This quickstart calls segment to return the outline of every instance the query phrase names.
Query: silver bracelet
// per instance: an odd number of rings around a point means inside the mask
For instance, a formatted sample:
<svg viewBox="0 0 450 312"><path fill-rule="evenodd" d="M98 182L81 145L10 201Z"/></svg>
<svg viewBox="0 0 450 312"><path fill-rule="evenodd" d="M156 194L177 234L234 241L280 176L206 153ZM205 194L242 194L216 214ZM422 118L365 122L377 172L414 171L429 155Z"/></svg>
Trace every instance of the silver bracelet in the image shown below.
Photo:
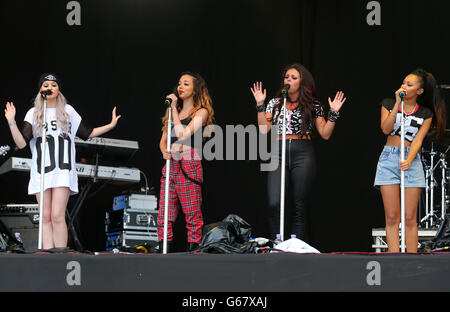
<svg viewBox="0 0 450 312"><path fill-rule="evenodd" d="M8 125L11 126L17 125L16 124L16 123L14 120L12 123L8 121Z"/></svg>

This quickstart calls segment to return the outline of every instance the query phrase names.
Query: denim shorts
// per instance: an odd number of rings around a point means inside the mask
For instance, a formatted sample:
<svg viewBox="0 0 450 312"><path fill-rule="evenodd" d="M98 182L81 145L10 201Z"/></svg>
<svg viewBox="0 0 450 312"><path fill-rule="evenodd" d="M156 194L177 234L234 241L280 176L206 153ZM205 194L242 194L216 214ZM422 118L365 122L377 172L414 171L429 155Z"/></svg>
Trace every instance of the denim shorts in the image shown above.
<svg viewBox="0 0 450 312"><path fill-rule="evenodd" d="M385 146L379 158L374 186L393 185L400 185L401 181L401 171L399 166L400 152L400 147ZM425 176L420 154L419 152L410 167L405 173L405 188L425 188ZM405 147L405 159L406 159L410 149L409 147Z"/></svg>

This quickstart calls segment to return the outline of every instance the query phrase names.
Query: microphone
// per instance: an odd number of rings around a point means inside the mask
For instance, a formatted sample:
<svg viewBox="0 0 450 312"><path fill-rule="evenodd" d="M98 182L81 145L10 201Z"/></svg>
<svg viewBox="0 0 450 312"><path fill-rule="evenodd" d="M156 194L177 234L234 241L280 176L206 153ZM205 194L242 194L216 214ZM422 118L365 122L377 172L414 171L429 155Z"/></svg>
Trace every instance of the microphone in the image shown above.
<svg viewBox="0 0 450 312"><path fill-rule="evenodd" d="M403 91L399 93L399 95L402 99L403 98L406 96L406 92L404 91Z"/></svg>
<svg viewBox="0 0 450 312"><path fill-rule="evenodd" d="M50 90L45 90L40 92L41 94L41 96L45 97L45 96L53 94L52 93L52 91Z"/></svg>
<svg viewBox="0 0 450 312"><path fill-rule="evenodd" d="M282 94L285 95L286 95L289 89L290 89L290 85L288 84L284 85L284 86L282 90Z"/></svg>
<svg viewBox="0 0 450 312"><path fill-rule="evenodd" d="M164 104L168 106L170 106L172 102L172 99L170 98L166 98ZM173 92L173 93L177 98L178 100L179 96L177 91Z"/></svg>

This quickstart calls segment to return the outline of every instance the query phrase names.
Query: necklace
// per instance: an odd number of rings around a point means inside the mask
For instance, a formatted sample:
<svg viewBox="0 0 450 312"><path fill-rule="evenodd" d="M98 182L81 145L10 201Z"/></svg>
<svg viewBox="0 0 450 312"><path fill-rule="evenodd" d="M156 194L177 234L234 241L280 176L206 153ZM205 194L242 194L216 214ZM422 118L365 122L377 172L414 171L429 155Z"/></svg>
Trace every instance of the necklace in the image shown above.
<svg viewBox="0 0 450 312"><path fill-rule="evenodd" d="M404 114L406 115L410 115L414 113L415 112L418 105L417 103L416 103L413 109L411 110L413 111L407 112L405 110Z"/></svg>
<svg viewBox="0 0 450 312"><path fill-rule="evenodd" d="M299 104L298 100L294 101L292 101L289 99L287 99L286 107L288 110L292 110L296 109L299 105Z"/></svg>

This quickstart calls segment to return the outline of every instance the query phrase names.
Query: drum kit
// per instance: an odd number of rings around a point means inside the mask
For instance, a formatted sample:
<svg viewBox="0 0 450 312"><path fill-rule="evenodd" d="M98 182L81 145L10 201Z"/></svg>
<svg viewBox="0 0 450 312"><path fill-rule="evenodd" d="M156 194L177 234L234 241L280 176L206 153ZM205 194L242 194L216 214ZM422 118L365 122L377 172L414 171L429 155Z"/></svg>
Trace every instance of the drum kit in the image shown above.
<svg viewBox="0 0 450 312"><path fill-rule="evenodd" d="M421 198L419 205L419 225L423 228L437 228L445 219L446 214L450 204L450 169L448 161L450 146L450 129L447 129L444 135L438 140L428 137L424 142L421 155L423 165L425 174L426 186ZM422 217L423 210L425 215Z"/></svg>

